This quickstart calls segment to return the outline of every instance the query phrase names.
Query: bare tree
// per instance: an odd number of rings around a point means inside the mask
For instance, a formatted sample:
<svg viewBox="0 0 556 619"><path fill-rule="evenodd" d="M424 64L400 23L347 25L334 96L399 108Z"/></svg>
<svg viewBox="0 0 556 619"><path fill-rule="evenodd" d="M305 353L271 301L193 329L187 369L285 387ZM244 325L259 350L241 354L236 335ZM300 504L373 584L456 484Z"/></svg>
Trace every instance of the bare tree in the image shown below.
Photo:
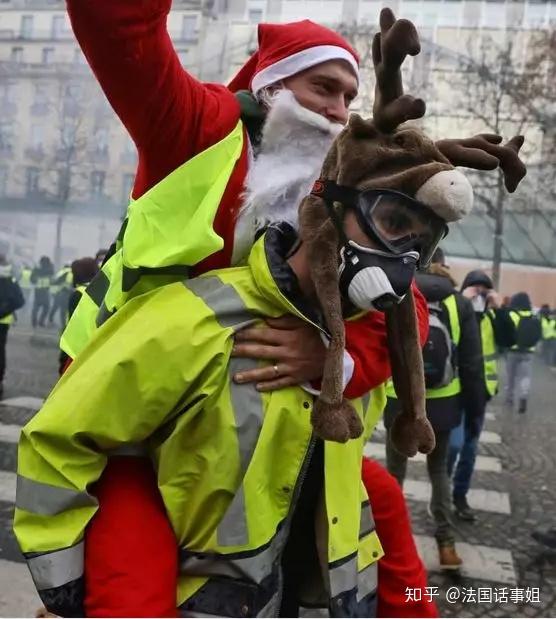
<svg viewBox="0 0 556 619"><path fill-rule="evenodd" d="M498 42L489 36L477 37L469 40L466 54L453 55L453 69L442 72L439 79L444 82L444 92L448 87L451 92L450 103L457 102L457 110L440 107L439 113L466 124L479 125L481 131L509 136L536 131L548 120L544 119L541 105L535 104L546 94L546 76L537 67L535 75L531 74L533 58L523 61L525 54L516 44L514 33L508 32L503 42ZM474 188L478 199L488 217L492 218L494 226L492 270L494 285L499 286L504 238L505 214L508 198L500 172L496 177L490 174L475 174Z"/></svg>

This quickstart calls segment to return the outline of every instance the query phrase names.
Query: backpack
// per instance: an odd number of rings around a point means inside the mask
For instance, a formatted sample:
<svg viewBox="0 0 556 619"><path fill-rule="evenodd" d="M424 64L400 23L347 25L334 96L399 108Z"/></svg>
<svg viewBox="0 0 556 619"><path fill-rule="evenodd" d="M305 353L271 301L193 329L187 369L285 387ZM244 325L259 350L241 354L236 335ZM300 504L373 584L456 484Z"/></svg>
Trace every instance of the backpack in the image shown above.
<svg viewBox="0 0 556 619"><path fill-rule="evenodd" d="M540 320L535 316L529 315L531 316L520 316L516 331L516 345L518 350L529 350L535 347L542 337L542 326Z"/></svg>
<svg viewBox="0 0 556 619"><path fill-rule="evenodd" d="M24 305L25 301L19 285L10 277L0 277L0 319L10 315Z"/></svg>
<svg viewBox="0 0 556 619"><path fill-rule="evenodd" d="M423 348L423 355L425 383L427 389L436 389L448 386L456 376L455 346L448 327L444 322L444 313L441 303L429 303L429 332L427 340Z"/></svg>

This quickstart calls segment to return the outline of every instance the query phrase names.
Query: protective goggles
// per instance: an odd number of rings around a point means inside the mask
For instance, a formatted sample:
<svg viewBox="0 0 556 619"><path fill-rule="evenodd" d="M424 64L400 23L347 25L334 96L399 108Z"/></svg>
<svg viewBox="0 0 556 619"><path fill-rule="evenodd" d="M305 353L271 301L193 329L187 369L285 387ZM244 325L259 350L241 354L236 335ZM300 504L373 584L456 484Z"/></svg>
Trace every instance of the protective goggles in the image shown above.
<svg viewBox="0 0 556 619"><path fill-rule="evenodd" d="M337 201L347 208L353 209L359 225L366 235L382 249L394 255L415 251L419 253L419 268L426 268L429 264L433 254L439 243L448 234L448 227L445 221L430 210L426 205L403 193L388 189L371 189L362 191L340 185L328 180L317 180L311 193L323 199L327 205L331 218L344 238L343 225L339 214L332 204Z"/></svg>

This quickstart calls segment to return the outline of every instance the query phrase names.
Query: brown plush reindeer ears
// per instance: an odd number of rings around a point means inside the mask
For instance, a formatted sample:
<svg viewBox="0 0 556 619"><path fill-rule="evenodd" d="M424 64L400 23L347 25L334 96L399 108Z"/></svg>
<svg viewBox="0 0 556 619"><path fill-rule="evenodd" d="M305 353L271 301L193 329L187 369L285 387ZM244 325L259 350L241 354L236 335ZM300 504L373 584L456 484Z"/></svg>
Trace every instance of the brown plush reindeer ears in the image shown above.
<svg viewBox="0 0 556 619"><path fill-rule="evenodd" d="M416 56L420 51L420 44L418 34L414 26L410 21L403 19L397 20L390 9L386 8L380 12L380 26L381 32L376 34L373 40L372 53L374 68L376 77L375 94L373 109L373 121L376 128L385 133L390 133L400 124L407 120L420 118L425 115L426 106L424 101L403 93L401 67L407 55Z"/></svg>
<svg viewBox="0 0 556 619"><path fill-rule="evenodd" d="M495 134L480 134L471 138L459 139L450 139L440 140L435 143L440 152L455 166L466 167L479 170L493 170L499 167L503 173L505 186L509 193L513 193L526 174L526 166L519 157L519 151L524 142L524 136L515 136L504 145L501 145L502 137Z"/></svg>

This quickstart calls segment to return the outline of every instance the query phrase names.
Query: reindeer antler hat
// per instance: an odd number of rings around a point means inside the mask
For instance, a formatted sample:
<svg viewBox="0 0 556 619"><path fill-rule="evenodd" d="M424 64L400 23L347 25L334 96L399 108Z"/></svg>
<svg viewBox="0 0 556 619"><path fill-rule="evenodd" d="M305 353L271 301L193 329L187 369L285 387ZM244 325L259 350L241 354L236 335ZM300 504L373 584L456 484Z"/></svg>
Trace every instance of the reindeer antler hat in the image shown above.
<svg viewBox="0 0 556 619"><path fill-rule="evenodd" d="M342 442L359 436L363 429L359 417L349 402L343 398L342 361L345 342L338 265L338 250L341 242L339 226L345 206L326 187L348 188L359 192L369 190L394 190L425 206L433 218L446 222L457 221L470 212L473 202L472 188L465 176L453 167L457 165L481 169L502 169L507 189L513 192L525 174L525 167L517 155L524 139L519 136L502 146L500 136L482 135L464 140L444 140L435 144L417 128L403 125L405 121L422 117L425 112L425 101L403 94L400 68L406 56L419 54L420 46L415 26L407 20L396 20L390 9L383 9L380 15L380 31L373 41L373 59L376 77L375 98L372 120L365 120L353 113L347 126L335 141L325 160L320 180L312 194L304 199L299 210L300 236L307 243L311 274L331 337L326 359L320 396L314 406L312 420L315 431L321 438ZM412 457L418 451L428 454L434 447L434 433L426 417L424 376L413 294L410 289L400 304L393 305L386 312L388 340L393 380L402 410L392 428L393 443L400 452Z"/></svg>

